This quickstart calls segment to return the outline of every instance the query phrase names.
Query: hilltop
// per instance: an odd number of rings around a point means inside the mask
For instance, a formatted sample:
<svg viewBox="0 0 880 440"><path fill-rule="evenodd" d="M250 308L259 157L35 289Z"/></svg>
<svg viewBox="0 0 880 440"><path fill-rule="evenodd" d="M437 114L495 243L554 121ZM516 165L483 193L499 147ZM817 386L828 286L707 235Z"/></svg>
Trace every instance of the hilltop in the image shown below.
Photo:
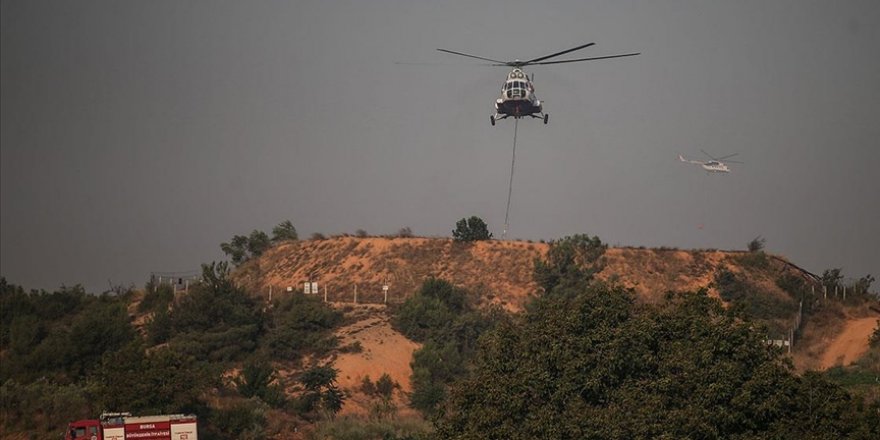
<svg viewBox="0 0 880 440"><path fill-rule="evenodd" d="M518 311L540 289L533 278L534 260L546 256L549 244L543 242L490 240L471 243L460 243L447 238L425 238L336 237L323 240L291 241L271 248L259 258L246 262L235 273L236 280L249 290L268 294L270 289L277 294L289 288L301 293L305 281L317 281L323 296L325 288L330 302L352 302L356 284L360 303L381 303L384 299L382 287L386 280L389 286L389 302L398 302L415 291L425 278L432 277L443 278L472 292L478 303L499 304L512 311ZM769 256L766 265L752 266L743 251L656 249L624 247L607 249L600 261L599 279L618 283L633 290L641 301L656 302L668 291L695 291L706 288L712 296L719 296L713 281L720 268L745 276L759 284L765 293L780 296L785 294L775 282L777 276L788 274L810 282L816 277L779 257Z"/></svg>

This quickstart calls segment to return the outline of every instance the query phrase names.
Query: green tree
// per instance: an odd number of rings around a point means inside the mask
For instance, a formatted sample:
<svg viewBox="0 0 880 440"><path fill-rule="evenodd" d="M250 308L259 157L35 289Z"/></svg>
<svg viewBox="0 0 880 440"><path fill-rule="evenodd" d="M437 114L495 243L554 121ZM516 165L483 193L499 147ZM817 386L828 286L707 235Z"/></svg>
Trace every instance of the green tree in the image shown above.
<svg viewBox="0 0 880 440"><path fill-rule="evenodd" d="M198 362L192 357L168 348L162 348L147 354L142 345L138 343L132 343L118 351L106 354L101 363L101 367L92 378L96 386L97 399L105 409L130 411L134 413L148 414L194 412L200 405L200 397L209 387L218 385L219 375L204 364Z"/></svg>
<svg viewBox="0 0 880 440"><path fill-rule="evenodd" d="M483 240L488 240L492 238L492 234L488 230L486 223L481 218L473 216L467 219L463 218L456 223L456 228L452 231L453 237L456 241L469 242Z"/></svg>
<svg viewBox="0 0 880 440"><path fill-rule="evenodd" d="M749 322L732 315L720 303L703 293L669 295L663 304L636 306L633 295L622 288L583 284L575 287L560 287L535 301L524 315L500 325L484 337L471 374L454 385L437 425L437 438L500 438L511 439L544 438L621 439L628 438L778 438L789 424L809 421L812 438L845 438L859 429L855 421L836 422L840 413L834 402L829 412L796 410L797 406L811 399L788 363L781 359L779 350L762 343L763 335ZM842 402L839 387L812 376L809 380L822 382L809 386L824 396L836 396L831 401ZM578 290L560 295L559 289Z"/></svg>
<svg viewBox="0 0 880 440"><path fill-rule="evenodd" d="M253 230L248 238L247 249L251 257L259 257L270 247L271 241L268 235L264 232L257 230Z"/></svg>
<svg viewBox="0 0 880 440"><path fill-rule="evenodd" d="M765 246L766 241L762 236L758 236L751 240L748 244L747 248L749 252L758 252L763 250Z"/></svg>
<svg viewBox="0 0 880 440"><path fill-rule="evenodd" d="M586 234L577 234L552 242L547 253L546 260L536 259L534 263L534 275L535 279L545 292L549 292L559 285L570 285L582 283L591 280L594 274L601 270L598 263L599 259L608 247L597 236L593 237Z"/></svg>
<svg viewBox="0 0 880 440"><path fill-rule="evenodd" d="M321 301L317 298L303 295L292 295L275 301L268 315L268 327L266 336L263 342L265 350L273 359L282 360L295 360L307 352L322 354L335 347L338 341L331 331L341 323L343 318L342 314Z"/></svg>
<svg viewBox="0 0 880 440"><path fill-rule="evenodd" d="M843 278L842 272L840 268L834 268L823 271L821 278L821 283L829 289L832 289L840 285L840 282Z"/></svg>
<svg viewBox="0 0 880 440"><path fill-rule="evenodd" d="M432 278L425 281L418 292L406 300L394 317L393 325L406 336L415 341L424 343L422 347L414 352L411 363L413 391L410 397L411 406L429 416L445 396L448 385L467 371L467 365L475 352L478 338L486 331L496 325L505 315L497 309L491 309L485 313L476 310L467 300L466 292L441 279Z"/></svg>
<svg viewBox="0 0 880 440"><path fill-rule="evenodd" d="M423 342L432 337L440 337L466 308L466 301L465 292L443 279L431 278L424 281L418 292L406 300L395 317L393 323L406 337L417 342Z"/></svg>
<svg viewBox="0 0 880 440"><path fill-rule="evenodd" d="M240 374L234 381L237 389L242 396L247 397L257 397L271 406L278 407L284 404L284 395L283 390L277 382L278 378L276 372L271 363L264 359L254 359L245 363Z"/></svg>
<svg viewBox="0 0 880 440"><path fill-rule="evenodd" d="M263 325L262 314L255 300L234 284L229 277L229 269L225 262L203 265L202 282L196 285L172 307L170 318L170 343L176 348L201 360L224 361L238 359L255 349Z"/></svg>
<svg viewBox="0 0 880 440"><path fill-rule="evenodd" d="M285 220L278 225L273 228L272 233L272 242L294 241L298 240L298 236L297 232L295 228L290 220Z"/></svg>
<svg viewBox="0 0 880 440"><path fill-rule="evenodd" d="M227 243L225 242L220 245L222 251L227 255L229 255L233 263L237 265L242 263L248 259L248 236L236 235Z"/></svg>
<svg viewBox="0 0 880 440"><path fill-rule="evenodd" d="M261 256L271 245L272 241L266 233L255 229L251 232L249 236L235 235L229 243L223 242L220 246L222 251L229 256L234 265L238 265L252 258ZM285 232L289 234L296 234L295 230ZM278 226L281 227L284 223Z"/></svg>
<svg viewBox="0 0 880 440"><path fill-rule="evenodd" d="M383 375L376 381L375 388L378 395L384 399L391 399L396 384L392 379L387 373L383 373Z"/></svg>
<svg viewBox="0 0 880 440"><path fill-rule="evenodd" d="M305 390L300 400L301 402L300 411L303 413L310 413L316 411L322 411L331 418L340 410L345 399L343 392L339 389L336 380L338 374L337 370L328 365L324 365L311 368L300 375L299 381L304 386Z"/></svg>

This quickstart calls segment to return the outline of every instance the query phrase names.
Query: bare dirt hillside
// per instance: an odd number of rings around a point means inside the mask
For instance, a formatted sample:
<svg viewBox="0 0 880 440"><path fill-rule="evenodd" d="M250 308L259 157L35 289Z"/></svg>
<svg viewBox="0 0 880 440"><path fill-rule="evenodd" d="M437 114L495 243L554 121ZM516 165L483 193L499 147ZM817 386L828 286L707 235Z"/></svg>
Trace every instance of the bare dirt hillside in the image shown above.
<svg viewBox="0 0 880 440"><path fill-rule="evenodd" d="M471 291L481 303L499 304L512 311L518 311L539 288L533 279L534 260L545 256L549 246L543 243L516 241L483 241L470 244L457 243L445 238L370 238L339 237L330 239L291 242L274 247L258 259L245 263L236 273L237 280L254 292L279 294L289 288L301 293L305 281L318 281L321 296L326 293L330 302L353 302L356 288L359 303L382 303L384 299L382 288L384 281L389 284L389 302L399 302L416 291L424 279L432 276L446 279ZM667 291L695 291L705 287L715 296L711 286L716 272L721 268L745 274L769 294L784 295L774 280L777 275L787 271L806 277L804 273L776 257L770 259L770 267L759 271L741 263L742 252L723 251L628 248L609 248L602 258L599 278L632 288L643 302L657 302Z"/></svg>
<svg viewBox="0 0 880 440"><path fill-rule="evenodd" d="M385 307L381 305L366 305L352 306L342 306L348 310L347 315L355 317L355 322L338 330L336 334L340 339L340 346L347 347L357 344L360 349L334 355L330 360L338 371L338 384L349 396L340 413L344 415L348 414L367 415L377 405L377 399L367 395L360 390L365 377L374 382L386 373L399 385L392 396L397 407L399 416L414 415L414 410L408 408L406 401L406 394L412 391L410 380L412 370L409 363L413 353L420 345L407 339L391 327L390 318Z"/></svg>
<svg viewBox="0 0 880 440"><path fill-rule="evenodd" d="M857 360L868 351L870 337L880 321L880 312L875 304L870 303L849 307L831 301L818 304L815 311L805 323L800 339L793 354L794 365L800 370L824 370L839 366L848 366Z"/></svg>
<svg viewBox="0 0 880 440"><path fill-rule="evenodd" d="M873 331L877 326L878 318L870 317L847 321L842 332L834 337L827 349L822 355L820 369L828 369L837 366L846 366L852 363L861 357L867 350L870 337Z"/></svg>
<svg viewBox="0 0 880 440"><path fill-rule="evenodd" d="M485 301L500 304L512 310L519 310L530 295L538 289L532 278L533 260L546 254L546 244L509 241L488 241L471 244L457 243L450 239L416 238L366 238L340 237L328 239L291 242L274 247L257 260L248 262L237 271L238 281L253 290L268 294L270 288L277 293L290 287L298 292L303 292L303 283L309 280L319 282L320 295L327 294L329 301L353 302L356 288L359 303L380 303L384 301L382 286L385 281L389 286L389 302L400 302L406 296L415 292L425 279L432 276L447 279L476 293Z"/></svg>

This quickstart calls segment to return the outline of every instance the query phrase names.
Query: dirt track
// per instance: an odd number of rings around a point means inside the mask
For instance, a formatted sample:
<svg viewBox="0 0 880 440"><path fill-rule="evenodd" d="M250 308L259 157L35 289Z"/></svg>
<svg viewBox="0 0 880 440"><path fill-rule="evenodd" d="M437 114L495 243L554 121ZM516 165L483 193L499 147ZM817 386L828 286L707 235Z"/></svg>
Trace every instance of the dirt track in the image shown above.
<svg viewBox="0 0 880 440"><path fill-rule="evenodd" d="M846 366L853 362L866 352L869 346L869 339L874 329L876 328L878 319L875 317L868 317L849 321L843 331L834 338L822 356L821 361L821 369L828 369L839 365Z"/></svg>

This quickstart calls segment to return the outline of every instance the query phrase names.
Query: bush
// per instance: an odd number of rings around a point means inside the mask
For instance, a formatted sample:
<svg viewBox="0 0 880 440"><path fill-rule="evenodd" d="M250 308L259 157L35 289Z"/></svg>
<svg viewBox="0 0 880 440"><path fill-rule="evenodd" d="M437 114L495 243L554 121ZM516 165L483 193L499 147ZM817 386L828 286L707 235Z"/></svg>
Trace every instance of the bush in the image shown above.
<svg viewBox="0 0 880 440"><path fill-rule="evenodd" d="M601 270L598 264L607 247L597 236L592 237L587 234L576 234L551 243L547 254L546 261L536 259L534 263L534 278L545 292L550 292L558 285L568 285L586 282L593 278L594 274Z"/></svg>
<svg viewBox="0 0 880 440"><path fill-rule="evenodd" d="M297 232L295 228L290 220L285 220L275 227L273 228L272 235L272 242L294 241L298 240L298 236Z"/></svg>
<svg viewBox="0 0 880 440"><path fill-rule="evenodd" d="M429 422L420 419L410 418L390 419L386 418L369 420L351 416L344 416L332 420L316 423L314 432L307 438L314 439L354 440L371 439L394 440L405 440L428 439L431 432L431 426Z"/></svg>
<svg viewBox="0 0 880 440"><path fill-rule="evenodd" d="M275 360L295 360L305 353L309 352L321 355L336 347L338 340L332 333L332 329L339 325L342 321L343 317L341 313L333 309L315 297L295 294L276 301L268 316L269 325L264 342L264 349Z"/></svg>
<svg viewBox="0 0 880 440"><path fill-rule="evenodd" d="M310 368L300 375L299 382L304 386L305 390L298 400L298 409L301 416L312 418L318 413L323 413L331 418L340 410L345 399L345 394L337 387L336 379L339 371L328 365Z"/></svg>
<svg viewBox="0 0 880 440"><path fill-rule="evenodd" d="M355 236L359 238L364 238L368 237L368 234L366 230L362 229L357 229L355 232Z"/></svg>
<svg viewBox="0 0 880 440"><path fill-rule="evenodd" d="M398 237L403 238L409 238L413 237L413 233L411 228L409 227L404 227L400 229L399 228L397 235Z"/></svg>
<svg viewBox="0 0 880 440"><path fill-rule="evenodd" d="M240 375L234 381L236 387L239 393L244 397L257 397L268 404L274 407L281 407L285 402L285 398L283 390L277 382L278 378L275 370L267 360L263 359L254 359L244 364Z"/></svg>
<svg viewBox="0 0 880 440"><path fill-rule="evenodd" d="M431 278L423 283L419 291L405 301L394 318L393 323L396 328L409 339L418 342L423 342L430 337L435 337L444 332L448 327L465 308L465 293L447 281L441 279Z"/></svg>
<svg viewBox="0 0 880 440"><path fill-rule="evenodd" d="M141 312L156 311L163 308L167 308L174 298L174 290L172 285L163 283L155 283L151 281L146 287L143 299L138 306L138 310Z"/></svg>
<svg viewBox="0 0 880 440"><path fill-rule="evenodd" d="M797 302L792 297L781 297L772 293L759 290L746 281L742 280L726 269L721 269L715 273L715 286L718 290L721 299L731 304L734 310L738 311L753 319L764 320L790 319L798 310ZM766 322L769 326L774 327L773 323Z"/></svg>
<svg viewBox="0 0 880 440"><path fill-rule="evenodd" d="M483 240L488 240L492 238L492 234L488 230L486 223L481 218L474 216L467 219L463 218L456 223L456 228L452 231L453 237L456 241L465 242L469 242Z"/></svg>
<svg viewBox="0 0 880 440"><path fill-rule="evenodd" d="M742 254L736 257L736 259L743 267L758 270L762 270L768 268L770 263L768 256L764 252L759 250L759 251Z"/></svg>
<svg viewBox="0 0 880 440"><path fill-rule="evenodd" d="M258 230L253 230L249 236L235 235L229 243L223 242L220 246L222 251L231 258L233 264L238 265L254 257L258 257L270 247L271 243L270 239L266 233ZM295 230L286 232L295 235Z"/></svg>
<svg viewBox="0 0 880 440"><path fill-rule="evenodd" d="M216 438L230 438L246 440L266 439L267 407L257 399L250 399L235 404L229 408L221 409L212 412L209 418L210 424L210 430L216 430Z"/></svg>
<svg viewBox="0 0 880 440"><path fill-rule="evenodd" d="M317 232L315 232L311 234L310 239L315 241L319 241L326 240L326 236L324 234Z"/></svg>
<svg viewBox="0 0 880 440"><path fill-rule="evenodd" d="M226 263L213 263L209 265L203 265L203 282L196 285L191 289L190 294L182 297L171 310L170 321L170 341L173 346L201 360L225 361L239 359L256 348L256 343L263 324L259 306L252 297L233 284L229 277L229 270Z"/></svg>
<svg viewBox="0 0 880 440"><path fill-rule="evenodd" d="M749 252L756 252L760 251L764 249L766 240L762 236L758 236L748 243L747 248Z"/></svg>

